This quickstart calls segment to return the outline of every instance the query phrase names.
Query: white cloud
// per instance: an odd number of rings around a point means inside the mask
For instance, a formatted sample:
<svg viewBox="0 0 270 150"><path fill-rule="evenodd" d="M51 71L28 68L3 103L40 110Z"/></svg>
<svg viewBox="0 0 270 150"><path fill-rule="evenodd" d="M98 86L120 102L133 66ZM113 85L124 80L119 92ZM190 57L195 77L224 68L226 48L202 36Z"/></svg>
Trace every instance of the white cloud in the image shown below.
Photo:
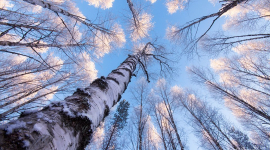
<svg viewBox="0 0 270 150"><path fill-rule="evenodd" d="M39 53L46 53L48 51L49 47L37 47L39 48L35 48L35 51ZM47 43L43 41L39 41L39 44L47 44ZM31 52L36 53L34 51ZM38 43L36 42L35 42L33 43Z"/></svg>
<svg viewBox="0 0 270 150"><path fill-rule="evenodd" d="M163 78L162 78L158 80L156 84L157 87L165 87L166 83L166 80Z"/></svg>
<svg viewBox="0 0 270 150"><path fill-rule="evenodd" d="M138 85L147 86L148 82L146 81L145 77L141 77L138 81L137 79L137 83Z"/></svg>
<svg viewBox="0 0 270 150"><path fill-rule="evenodd" d="M26 61L27 57L19 55L13 55L9 56L8 60L11 60L9 61L11 66L18 65Z"/></svg>
<svg viewBox="0 0 270 150"><path fill-rule="evenodd" d="M152 4L156 2L156 0L147 0L145 1L150 1Z"/></svg>
<svg viewBox="0 0 270 150"><path fill-rule="evenodd" d="M107 9L112 7L113 5L114 0L86 0L89 4L90 5L95 5L93 6L97 8L101 7L103 9Z"/></svg>
<svg viewBox="0 0 270 150"><path fill-rule="evenodd" d="M183 89L176 85L172 87L170 91L171 91L172 96L175 97L181 94L183 94Z"/></svg>
<svg viewBox="0 0 270 150"><path fill-rule="evenodd" d="M41 13L43 8L42 7L38 5L34 5L33 7L32 5L32 12L35 13Z"/></svg>
<svg viewBox="0 0 270 150"><path fill-rule="evenodd" d="M187 0L167 0L166 4L168 12L171 14L175 13L176 11L180 9L183 10L185 8L185 4L189 1Z"/></svg>
<svg viewBox="0 0 270 150"><path fill-rule="evenodd" d="M215 4L219 1L217 0L207 0L215 6Z"/></svg>
<svg viewBox="0 0 270 150"><path fill-rule="evenodd" d="M226 69L228 64L227 63L225 58L220 58L218 59L210 59L210 67L216 71L220 71Z"/></svg>
<svg viewBox="0 0 270 150"><path fill-rule="evenodd" d="M14 42L18 42L20 38L18 38L20 37L14 34L4 34L0 39L0 41L7 41Z"/></svg>
<svg viewBox="0 0 270 150"><path fill-rule="evenodd" d="M56 91L58 88L59 87L54 85L48 88L45 88L38 92L38 95L42 95L47 94L45 97L46 97L46 100L50 100L53 99L54 95L55 93L57 93L52 91ZM52 93L50 93L51 91ZM48 94L49 92L50 94Z"/></svg>

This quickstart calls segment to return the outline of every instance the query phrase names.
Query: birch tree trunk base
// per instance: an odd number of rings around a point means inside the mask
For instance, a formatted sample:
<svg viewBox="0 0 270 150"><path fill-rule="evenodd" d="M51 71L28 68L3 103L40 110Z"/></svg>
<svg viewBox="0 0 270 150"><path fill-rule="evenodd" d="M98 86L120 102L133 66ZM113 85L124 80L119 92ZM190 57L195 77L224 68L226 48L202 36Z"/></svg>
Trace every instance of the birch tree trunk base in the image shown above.
<svg viewBox="0 0 270 150"><path fill-rule="evenodd" d="M63 149L83 149L88 143L92 134L91 126L92 122L86 117L71 117L63 111L64 106L57 106L57 104L52 104L55 106L46 107L41 111L23 115L16 121L10 123L4 126L0 132L0 140L0 149L7 150L36 149L34 150ZM58 105L62 105L59 102Z"/></svg>

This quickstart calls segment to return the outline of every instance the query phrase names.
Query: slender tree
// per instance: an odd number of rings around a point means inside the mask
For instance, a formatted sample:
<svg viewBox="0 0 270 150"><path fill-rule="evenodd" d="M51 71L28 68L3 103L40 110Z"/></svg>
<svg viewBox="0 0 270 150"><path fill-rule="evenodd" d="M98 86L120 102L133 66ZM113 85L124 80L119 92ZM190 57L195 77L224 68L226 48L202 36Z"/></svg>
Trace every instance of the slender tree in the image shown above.
<svg viewBox="0 0 270 150"><path fill-rule="evenodd" d="M231 76L227 75L222 77L221 84L212 79L211 80L207 77L206 73L199 69L195 68L190 70L196 77L196 80L202 83L202 82L212 91L213 95L220 97L225 100L225 105L231 109L236 117L240 118L239 119L245 127L255 133L254 135L260 135L261 137L260 145L268 145L269 141L268 133L266 134L269 130L269 122L268 105L260 100L265 97L260 94L264 93L258 93L255 86L253 89L241 86L246 84L243 82L239 82L240 86L238 86L238 82L230 82L235 81L242 78L246 78L248 76L241 76L241 78L237 78L237 76ZM247 84L246 87L252 87L252 84ZM246 81L251 81L250 79ZM256 93L258 97L254 94ZM255 83L257 82L253 82L253 84ZM230 64L225 64L228 65ZM255 137L256 140L256 136Z"/></svg>
<svg viewBox="0 0 270 150"><path fill-rule="evenodd" d="M181 104L182 107L190 114L192 122L192 126L196 131L197 134L198 132L201 136L202 142L202 146L207 148L210 149L220 149L218 150L227 149L235 149L239 150L243 148L233 139L236 137L231 136L231 131L232 127L231 123L228 123L219 112L211 107L205 102L202 101L197 98L196 98L194 94L187 94L184 96L179 95L174 98L177 98ZM248 143L249 139L247 137L242 141Z"/></svg>
<svg viewBox="0 0 270 150"><path fill-rule="evenodd" d="M254 144L249 141L249 137L245 134L239 130L235 129L236 128L232 128L229 130L229 134L232 138L237 144L237 147L240 149L254 149L255 145L254 147Z"/></svg>
<svg viewBox="0 0 270 150"><path fill-rule="evenodd" d="M131 125L130 126L130 130L132 133L132 135L136 135L134 137L130 137L130 139L134 145L133 144L134 149L139 150L143 150L144 146L145 148L146 141L145 143L147 131L147 124L149 117L149 113L147 110L147 105L146 105L148 90L149 92L148 84L145 78L141 77L143 78L139 79L135 87L131 92L133 96L133 98L136 102L136 104L133 111L134 111L134 115L132 115Z"/></svg>
<svg viewBox="0 0 270 150"><path fill-rule="evenodd" d="M128 111L130 104L126 100L122 100L119 104L112 120L109 127L108 131L109 132L105 134L105 137L103 143L103 148L101 149L105 150L118 149L120 148L117 143L117 137L121 135L120 134L121 130L125 127L127 123Z"/></svg>
<svg viewBox="0 0 270 150"><path fill-rule="evenodd" d="M152 112L155 119L158 125L162 138L164 149L181 149L181 150L185 149L184 138L183 134L181 134L181 130L177 125L177 120L175 119L177 114L177 108L179 108L175 100L172 95L173 92L169 91L168 87L166 83L165 79L160 79L157 83L157 87L154 93L150 94L153 96L150 96L149 100L153 108L152 107Z"/></svg>

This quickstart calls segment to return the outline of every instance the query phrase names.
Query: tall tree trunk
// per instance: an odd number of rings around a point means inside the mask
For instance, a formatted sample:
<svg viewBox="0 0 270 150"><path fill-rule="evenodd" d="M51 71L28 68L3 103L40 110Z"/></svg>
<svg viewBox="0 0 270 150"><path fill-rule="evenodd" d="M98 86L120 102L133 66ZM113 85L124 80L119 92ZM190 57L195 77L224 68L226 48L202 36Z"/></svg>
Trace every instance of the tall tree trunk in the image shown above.
<svg viewBox="0 0 270 150"><path fill-rule="evenodd" d="M86 89L79 89L70 96L65 98L63 101L52 104L39 111L33 112L23 113L18 119L0 127L0 149L10 150L23 149L36 149L40 150L45 149L68 149L72 150L77 149L83 149L88 143L94 130L104 118L109 114L110 108L120 100L123 93L125 91L138 62L138 55L130 55L117 69L112 71L106 78L104 77L99 78L94 81Z"/></svg>

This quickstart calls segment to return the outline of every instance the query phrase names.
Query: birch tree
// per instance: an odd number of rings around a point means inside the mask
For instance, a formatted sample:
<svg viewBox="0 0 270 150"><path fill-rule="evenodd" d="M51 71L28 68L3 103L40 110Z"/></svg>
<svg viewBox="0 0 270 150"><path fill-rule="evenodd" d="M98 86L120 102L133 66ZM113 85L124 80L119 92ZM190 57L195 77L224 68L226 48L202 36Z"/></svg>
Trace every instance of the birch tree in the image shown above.
<svg viewBox="0 0 270 150"><path fill-rule="evenodd" d="M253 144L250 143L249 138L245 134L241 133L246 136L241 142L236 136L232 136L234 131L239 131L233 127L232 123L227 122L221 114L217 110L210 106L206 102L202 101L193 94L188 93L190 92L185 93L181 93L177 94L174 98L178 99L180 103L181 107L183 107L185 111L189 113L191 117L190 118L193 127L195 131L201 138L201 146L210 149L220 149L218 150L227 149L237 149L239 150L244 148L241 144L245 143L249 145L243 146L248 149L253 149Z"/></svg>
<svg viewBox="0 0 270 150"><path fill-rule="evenodd" d="M149 119L149 111L147 111L147 104L146 106L147 99L147 95L149 90L148 85L148 84L145 78L142 77L142 78L138 80L136 85L131 92L133 96L133 98L136 102L136 103L133 109L134 112L131 118L131 123L129 127L129 131L131 131L130 138L132 145L133 149L139 150L143 150L145 146L146 142L145 143L147 131L147 123Z"/></svg>
<svg viewBox="0 0 270 150"><path fill-rule="evenodd" d="M177 108L179 108L176 102L172 97L173 96L173 92L169 91L168 86L164 78L158 80L155 91L152 91L150 98L149 97L150 104L152 107L152 113L160 131L161 138L163 143L164 149L181 149L181 150L185 149L184 136L182 132L181 134L181 128L178 127L176 118L177 112Z"/></svg>
<svg viewBox="0 0 270 150"><path fill-rule="evenodd" d="M31 149L45 149L51 147L55 148L80 149L85 147L95 129L109 112L110 108L120 100L121 96L126 89L135 70L138 63L144 70L146 57L152 58L157 61L162 65L163 64L168 65L161 60L164 56L160 59L156 59L160 57L153 54L148 54L145 50L151 47L158 52L158 46L150 42L148 42L142 50L135 55L131 55L116 69L111 72L106 78L102 76L102 77L95 80L87 87L82 89L78 88L74 94L65 98L62 102L54 103L37 112L22 114L20 118L17 120L7 124L1 127L1 147L8 149L27 147ZM15 138L22 133L26 136L22 138ZM39 141L34 140L33 136L40 137ZM143 71L147 74L147 70ZM10 141L18 141L15 143ZM13 136L14 139L10 140ZM45 144L40 144L44 142ZM61 137L65 136L65 138Z"/></svg>
<svg viewBox="0 0 270 150"><path fill-rule="evenodd" d="M237 82L237 80L245 79L249 75L245 76L229 76L232 74L226 74L222 77L221 75L221 84L213 79L209 78L206 73L199 69L192 68L194 69L189 70L197 77L196 80L201 83L203 82L212 92L213 90L213 95L216 95L218 99L223 99L226 106L230 108L235 116L239 118L245 128L253 132L255 132L254 135L258 134L262 137L261 141L264 141L263 144L260 142L256 143L263 145L267 147L268 143L269 143L268 138L266 133L269 131L268 121L269 123L268 105L259 101L263 100L264 96L260 95L261 94L259 90L256 90L257 86L243 82L243 85L241 82ZM228 66L231 64L223 64ZM252 82L250 83L256 84L256 82ZM251 80L245 80L248 81L253 81ZM242 73L241 71L237 73ZM254 86L254 88L251 87Z"/></svg>

